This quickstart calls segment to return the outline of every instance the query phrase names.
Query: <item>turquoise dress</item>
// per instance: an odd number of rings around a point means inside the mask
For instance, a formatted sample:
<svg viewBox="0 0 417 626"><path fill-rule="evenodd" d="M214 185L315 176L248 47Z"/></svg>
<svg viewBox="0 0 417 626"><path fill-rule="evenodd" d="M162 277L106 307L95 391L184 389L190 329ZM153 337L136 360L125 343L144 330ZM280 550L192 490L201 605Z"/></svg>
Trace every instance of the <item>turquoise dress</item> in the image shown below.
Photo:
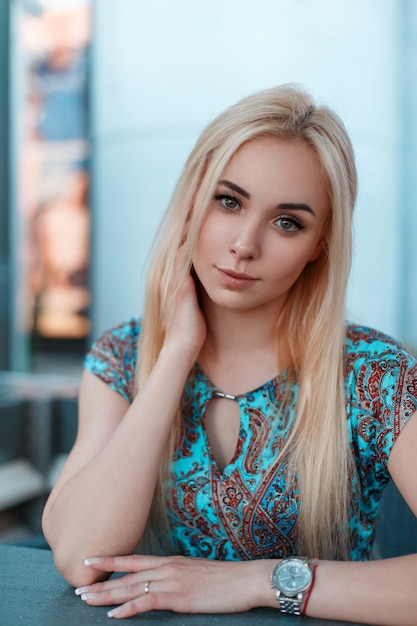
<svg viewBox="0 0 417 626"><path fill-rule="evenodd" d="M167 483L167 492L170 498L169 518L173 539L180 555L227 560L239 560L282 557L298 553L297 523L299 504L297 488L288 489L286 461L277 459L293 423L299 385L292 384L285 408L276 418L276 409L287 390L285 372L250 392L236 397L240 410L240 429L234 457L221 472L217 466L209 444L204 426L204 414L210 400L223 394L196 364L186 384L183 409L183 424L178 448ZM370 328L348 325L346 334L345 365L346 424L351 448L358 472L358 480L351 483L354 505L349 523L352 541L351 560L365 560L370 558L375 532L375 523L382 492L389 479L387 464L392 447L407 421L417 409L417 362L398 342ZM95 343L86 357L84 366L130 402L135 398L135 375L140 319L135 318L108 331Z"/></svg>

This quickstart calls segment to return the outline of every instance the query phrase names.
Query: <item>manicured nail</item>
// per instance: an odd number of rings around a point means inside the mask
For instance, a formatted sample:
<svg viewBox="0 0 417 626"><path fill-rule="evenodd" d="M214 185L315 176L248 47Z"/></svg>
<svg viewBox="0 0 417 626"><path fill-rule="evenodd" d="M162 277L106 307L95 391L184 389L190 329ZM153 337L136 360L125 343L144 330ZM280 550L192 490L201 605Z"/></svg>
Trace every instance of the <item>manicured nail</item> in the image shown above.
<svg viewBox="0 0 417 626"><path fill-rule="evenodd" d="M81 596L81 600L85 601L91 599L95 598L99 595L96 593L83 593Z"/></svg>
<svg viewBox="0 0 417 626"><path fill-rule="evenodd" d="M74 591L75 595L82 595L84 593L88 591L89 587L88 586L84 587L76 588Z"/></svg>
<svg viewBox="0 0 417 626"><path fill-rule="evenodd" d="M84 560L84 565L89 566L91 565L100 563L101 559L100 557L94 557L92 558L88 558Z"/></svg>
<svg viewBox="0 0 417 626"><path fill-rule="evenodd" d="M118 614L120 611L121 610L120 607L117 607L117 608L110 610L107 614L108 617L111 618Z"/></svg>

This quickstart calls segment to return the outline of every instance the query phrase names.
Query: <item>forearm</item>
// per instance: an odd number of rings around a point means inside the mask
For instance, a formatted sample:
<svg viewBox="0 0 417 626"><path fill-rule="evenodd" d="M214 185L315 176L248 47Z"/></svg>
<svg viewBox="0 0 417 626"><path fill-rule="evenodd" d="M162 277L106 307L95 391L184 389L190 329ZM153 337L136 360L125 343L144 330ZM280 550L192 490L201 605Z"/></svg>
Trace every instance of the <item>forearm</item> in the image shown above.
<svg viewBox="0 0 417 626"><path fill-rule="evenodd" d="M64 484L60 491L52 496L45 509L43 521L45 535L53 550L58 568L67 579L75 584L85 584L78 576L87 575L82 565L84 558L100 554L125 554L132 551L140 538L147 520L162 454L192 361L174 351L164 350L161 354L148 380L117 428L108 443L89 463Z"/></svg>
<svg viewBox="0 0 417 626"><path fill-rule="evenodd" d="M308 612L310 616L328 619L336 619L382 626L415 626L417 613L417 555L367 562L322 562L316 572L316 584L309 603Z"/></svg>

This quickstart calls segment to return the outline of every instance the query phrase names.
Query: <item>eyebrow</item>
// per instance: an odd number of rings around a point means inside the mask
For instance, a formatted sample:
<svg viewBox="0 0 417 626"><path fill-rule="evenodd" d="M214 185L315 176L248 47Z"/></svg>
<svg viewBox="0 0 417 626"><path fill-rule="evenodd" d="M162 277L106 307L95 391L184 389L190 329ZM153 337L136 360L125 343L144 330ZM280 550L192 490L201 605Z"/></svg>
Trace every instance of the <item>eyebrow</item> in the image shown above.
<svg viewBox="0 0 417 626"><path fill-rule="evenodd" d="M304 203L283 203L278 205L278 208L282 210L293 210L298 211L296 210L306 211L310 213L314 216L315 216L315 212L314 211L308 204Z"/></svg>
<svg viewBox="0 0 417 626"><path fill-rule="evenodd" d="M249 193L239 186L232 182L224 179L223 179L219 181L219 184L225 186L234 191L238 193L242 196L248 199L251 197Z"/></svg>
<svg viewBox="0 0 417 626"><path fill-rule="evenodd" d="M286 210L305 211L310 213L315 217L315 212L308 204L304 203L282 203L277 205L277 208L281 210ZM218 184L226 187L235 192L248 199L251 197L250 193L234 183L225 179L221 179Z"/></svg>

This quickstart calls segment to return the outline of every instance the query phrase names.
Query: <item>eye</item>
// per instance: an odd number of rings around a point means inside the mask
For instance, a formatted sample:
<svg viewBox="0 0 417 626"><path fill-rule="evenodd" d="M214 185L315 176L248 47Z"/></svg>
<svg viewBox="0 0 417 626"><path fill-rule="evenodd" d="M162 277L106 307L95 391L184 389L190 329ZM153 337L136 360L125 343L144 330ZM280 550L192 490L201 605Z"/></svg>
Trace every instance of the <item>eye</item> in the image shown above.
<svg viewBox="0 0 417 626"><path fill-rule="evenodd" d="M220 194L215 196L216 201L220 203L223 208L230 210L236 210L240 209L241 205L238 199L233 196L226 194Z"/></svg>
<svg viewBox="0 0 417 626"><path fill-rule="evenodd" d="M292 217L288 216L282 216L276 219L274 223L282 230L289 233L294 233L305 228L299 221Z"/></svg>

